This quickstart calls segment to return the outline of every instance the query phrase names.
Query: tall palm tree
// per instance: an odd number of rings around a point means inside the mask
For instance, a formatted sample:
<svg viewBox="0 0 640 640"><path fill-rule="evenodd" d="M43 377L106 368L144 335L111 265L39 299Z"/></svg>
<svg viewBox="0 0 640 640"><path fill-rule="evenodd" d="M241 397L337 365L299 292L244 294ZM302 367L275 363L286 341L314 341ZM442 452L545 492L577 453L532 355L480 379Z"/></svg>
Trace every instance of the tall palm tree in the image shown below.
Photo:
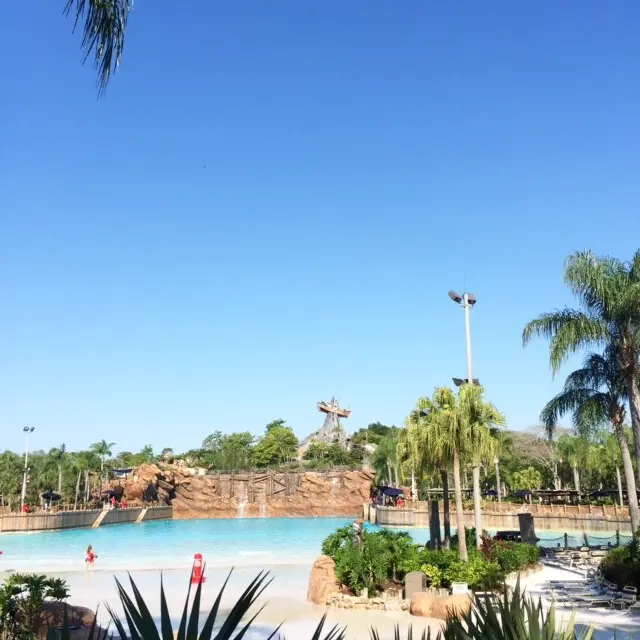
<svg viewBox="0 0 640 640"><path fill-rule="evenodd" d="M379 478L390 485L399 486L401 480L398 469L399 465L398 454L398 439L395 433L393 432L388 435L383 437L378 444L371 458L371 462L373 467L376 471Z"/></svg>
<svg viewBox="0 0 640 640"><path fill-rule="evenodd" d="M461 481L461 469L463 461L477 464L495 452L495 439L491 434L492 427L504 424L504 417L493 406L483 400L483 388L473 385L463 385L457 396L450 388L442 387L436 389L430 401L431 407L424 423L423 444L425 456L432 456L438 460L451 460L453 469L454 488L456 507L456 520L461 560L466 562L468 558L466 543ZM481 518L476 510L476 525L481 534ZM479 496L479 485L477 491Z"/></svg>
<svg viewBox="0 0 640 640"><path fill-rule="evenodd" d="M124 39L129 13L133 6L133 0L65 0L64 14L72 16L74 20L74 30L81 23L83 27L82 49L84 55L83 62L92 56L98 75L97 82L100 94L104 92L110 79L115 72L121 61L124 45Z"/></svg>
<svg viewBox="0 0 640 640"><path fill-rule="evenodd" d="M620 450L625 481L629 498L629 509L633 532L637 531L640 524L640 516L632 458L624 428L626 409L627 386L621 370L616 345L609 345L602 355L594 353L587 355L581 368L568 375L562 391L546 404L541 414L541 420L551 430L562 415L571 413L574 427L580 433L587 435L603 425L611 426Z"/></svg>
<svg viewBox="0 0 640 640"><path fill-rule="evenodd" d="M528 323L523 330L523 341L525 345L534 337L544 337L550 340L550 364L555 374L570 355L591 347L609 349L615 358L626 387L634 439L637 477L640 481L640 249L628 264L611 257L598 257L590 252L576 252L568 257L564 270L564 280L579 301L581 310L567 308L543 314Z"/></svg>
<svg viewBox="0 0 640 640"><path fill-rule="evenodd" d="M463 427L468 432L467 441L469 446L468 455L473 464L473 488L476 540L476 545L480 548L483 527L482 522L480 476L479 470L482 464L494 459L498 443L494 435L498 429L505 426L506 420L503 414L492 404L484 400L482 387L467 384L460 388L459 405Z"/></svg>
<svg viewBox="0 0 640 640"><path fill-rule="evenodd" d="M588 445L585 439L581 437L565 434L559 438L557 444L558 452L563 460L568 464L572 471L574 488L578 495L578 500L580 500L581 489L580 476L580 470L586 467L588 451Z"/></svg>
<svg viewBox="0 0 640 640"><path fill-rule="evenodd" d="M49 451L49 456L52 461L56 465L58 473L58 480L57 491L60 495L62 491L63 467L66 454L66 446L64 443L59 446L61 447L54 448Z"/></svg>
<svg viewBox="0 0 640 640"><path fill-rule="evenodd" d="M618 494L618 498L620 506L624 506L624 499L622 478L621 474L622 458L621 451L616 436L611 433L606 433L602 438L600 443L595 449L594 455L596 467L603 471L603 475L612 471L615 476Z"/></svg>
<svg viewBox="0 0 640 640"><path fill-rule="evenodd" d="M101 465L101 476L104 482L104 466L106 458L112 456L112 448L117 444L114 442L108 443L104 439L100 441L91 445L90 450L100 457Z"/></svg>
<svg viewBox="0 0 640 640"><path fill-rule="evenodd" d="M464 519L461 479L461 457L467 446L465 436L462 432L458 402L458 397L449 387L440 387L435 389L429 404L426 420L421 423L422 429L417 444L421 449L421 457L425 458L431 456L442 464L446 460L450 460L452 465L456 511L456 523L459 545L459 553L461 561L468 562L468 557Z"/></svg>
<svg viewBox="0 0 640 640"><path fill-rule="evenodd" d="M406 447L412 460L412 466L421 479L425 473L435 472L440 475L443 491L443 519L444 537L443 544L446 549L450 548L451 538L451 521L449 491L449 469L453 461L446 458L446 451L440 448L436 454L429 446L429 438L432 433L429 428L429 421L431 417L431 412L438 407L432 399L422 397L417 400L416 406L409 415L406 421L405 437Z"/></svg>

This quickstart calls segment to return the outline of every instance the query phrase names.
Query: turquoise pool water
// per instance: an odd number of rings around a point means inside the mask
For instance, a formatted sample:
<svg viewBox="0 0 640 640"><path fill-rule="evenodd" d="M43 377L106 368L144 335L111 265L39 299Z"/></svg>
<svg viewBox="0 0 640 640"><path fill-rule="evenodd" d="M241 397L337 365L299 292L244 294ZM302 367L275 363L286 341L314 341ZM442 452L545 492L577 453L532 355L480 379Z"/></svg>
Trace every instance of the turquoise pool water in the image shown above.
<svg viewBox="0 0 640 640"><path fill-rule="evenodd" d="M91 543L98 555L96 570L186 569L190 567L195 553L201 553L209 567L214 568L234 566L259 567L290 565L310 565L319 554L322 540L337 528L349 523L352 519L336 518L267 518L253 519L164 520L138 524L111 525L95 529L81 529L23 534L0 534L0 570L32 571L37 570L54 572L83 571L86 547ZM426 543L429 537L429 529L402 529L409 532L417 543ZM555 546L560 533L542 532L539 537L547 539L547 546Z"/></svg>

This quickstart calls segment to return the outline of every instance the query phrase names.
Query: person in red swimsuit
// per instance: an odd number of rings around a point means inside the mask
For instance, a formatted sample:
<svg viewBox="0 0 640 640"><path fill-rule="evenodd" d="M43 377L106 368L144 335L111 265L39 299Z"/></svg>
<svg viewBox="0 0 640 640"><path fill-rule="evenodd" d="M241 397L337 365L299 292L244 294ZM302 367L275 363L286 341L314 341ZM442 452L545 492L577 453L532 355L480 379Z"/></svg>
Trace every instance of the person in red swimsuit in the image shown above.
<svg viewBox="0 0 640 640"><path fill-rule="evenodd" d="M90 544L87 549L85 561L87 570L92 569L93 571L95 559L97 559L97 555Z"/></svg>

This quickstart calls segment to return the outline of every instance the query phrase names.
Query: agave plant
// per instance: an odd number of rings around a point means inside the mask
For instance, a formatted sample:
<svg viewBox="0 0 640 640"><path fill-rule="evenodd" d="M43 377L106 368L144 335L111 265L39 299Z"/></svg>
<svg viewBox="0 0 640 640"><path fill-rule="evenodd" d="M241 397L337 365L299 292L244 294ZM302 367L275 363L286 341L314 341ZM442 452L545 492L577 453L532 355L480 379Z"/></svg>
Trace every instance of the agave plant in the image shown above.
<svg viewBox="0 0 640 640"><path fill-rule="evenodd" d="M222 598L232 573L233 569L228 575L217 596L213 606L202 625L200 625L201 583L196 588L191 606L191 580L189 586L178 630L174 633L172 622L166 599L163 581L161 576L160 595L160 628L159 628L133 578L129 575L132 597L126 590L120 581L116 578L116 587L124 613L124 620L107 604L107 608L120 640L241 640L245 635L263 608L258 609L249 619L243 622L250 609L272 581L269 577L269 572L261 572L254 578L234 605L216 633L215 629ZM326 614L320 621L311 640L345 640L345 630L337 626L330 629L323 635L326 619ZM95 620L86 640L106 640L108 632L100 629ZM65 610L65 620L60 640L70 640L70 632ZM267 640L279 638L280 625L271 634Z"/></svg>
<svg viewBox="0 0 640 640"><path fill-rule="evenodd" d="M572 616L565 628L557 632L555 609L554 605L545 613L540 598L536 603L525 595L518 582L512 594L504 593L502 600L476 599L471 609L467 614L450 616L440 636L436 640L556 640L592 640L593 629L577 633Z"/></svg>
<svg viewBox="0 0 640 640"><path fill-rule="evenodd" d="M243 623L249 610L271 582L268 572L260 572L239 598L215 635L214 630L222 597L230 577L230 572L201 628L200 622L201 584L197 588L190 608L191 583L188 591L178 631L174 633L161 580L161 613L159 629L134 581L130 578L133 597L129 595L121 583L116 580L118 593L124 612L124 622L110 607L108 609L120 640L242 640L262 608ZM593 629L578 633L572 616L565 628L557 632L555 607L545 613L540 600L536 603L525 596L518 582L512 594L505 592L501 600L476 599L470 611L463 615L456 614L449 617L441 631L434 638L429 628L419 635L420 640L592 640ZM345 640L347 629L334 626L325 633L326 613L314 631L311 640ZM98 628L95 620L86 640L106 640L108 632ZM71 640L66 610L62 635L50 635L50 639ZM370 632L370 640L381 640L380 632L372 628ZM396 625L393 640L402 640L401 629ZM270 635L268 640L279 638L279 627ZM406 640L413 640L413 629L409 625Z"/></svg>

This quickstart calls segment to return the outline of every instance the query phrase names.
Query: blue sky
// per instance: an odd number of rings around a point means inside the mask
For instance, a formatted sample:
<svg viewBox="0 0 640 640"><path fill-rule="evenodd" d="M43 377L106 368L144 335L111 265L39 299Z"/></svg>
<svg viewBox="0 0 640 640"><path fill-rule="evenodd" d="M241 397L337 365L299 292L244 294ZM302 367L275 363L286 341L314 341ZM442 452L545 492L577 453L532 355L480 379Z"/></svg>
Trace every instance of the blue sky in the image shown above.
<svg viewBox="0 0 640 640"><path fill-rule="evenodd" d="M373 421L400 424L416 399L465 372L463 313L446 297L449 288L473 291L479 300L472 316L474 371L514 429L530 426L562 380L552 381L544 342L522 350L521 328L533 315L572 302L560 279L564 257L573 250L587 248L628 259L638 246L639 157L638 4L631 1L433 2L251 0L232 4L205 0L137 2L132 13L123 63L104 99L97 101L92 67L80 65L79 37L60 13L64 2L28 1L0 6L0 218L1 224L0 406L1 448L21 448L23 423L37 426L33 446L47 448L63 441L75 449L104 437L131 451L149 443L186 450L215 429L260 431L270 419L285 417L302 437L322 424L314 403L335 395L354 412L346 427L357 428Z"/></svg>

